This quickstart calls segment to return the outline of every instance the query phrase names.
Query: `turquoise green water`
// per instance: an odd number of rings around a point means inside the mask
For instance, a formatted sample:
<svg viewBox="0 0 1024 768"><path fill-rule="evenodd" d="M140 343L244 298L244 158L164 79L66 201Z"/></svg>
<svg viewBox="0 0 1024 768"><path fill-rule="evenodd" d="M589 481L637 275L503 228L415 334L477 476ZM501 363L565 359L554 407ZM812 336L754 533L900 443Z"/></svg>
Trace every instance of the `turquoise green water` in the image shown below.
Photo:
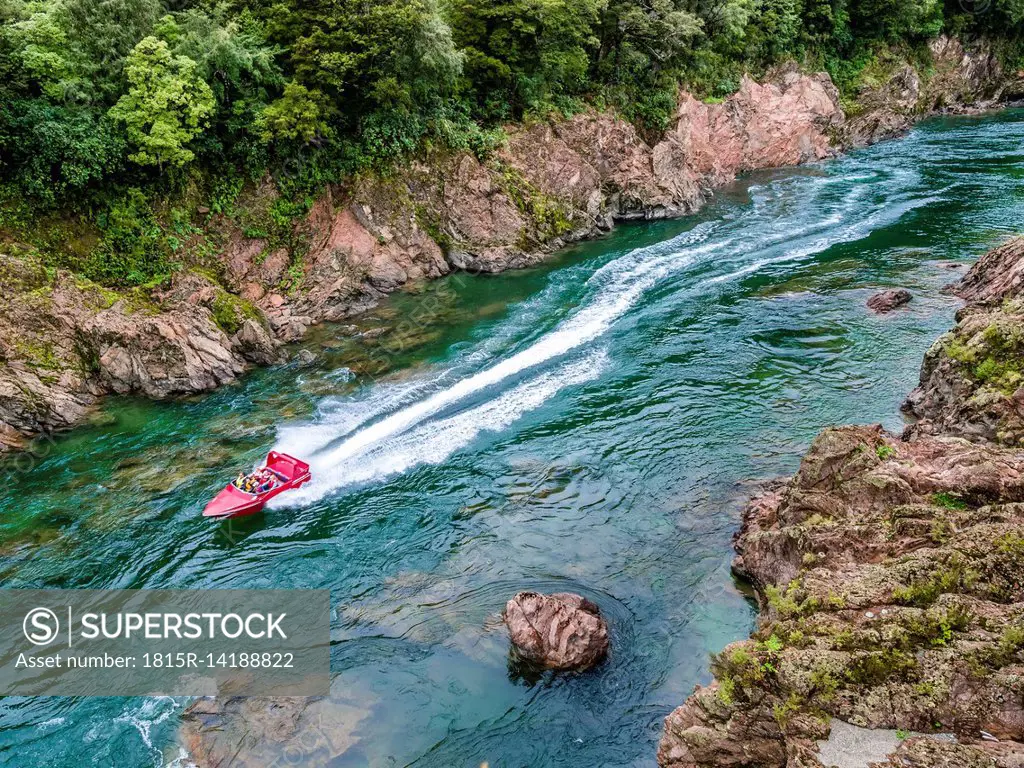
<svg viewBox="0 0 1024 768"><path fill-rule="evenodd" d="M347 705L352 732L338 766L652 766L661 719L707 676L707 654L750 631L755 611L729 575L730 543L744 501L760 480L792 472L811 438L827 423L877 421L900 430L899 402L914 384L923 351L951 322L956 303L938 290L957 276L948 261L968 262L1024 221L1024 113L926 123L907 138L819 165L758 175L725 190L701 214L683 221L622 228L609 238L571 249L541 268L491 278L454 277L395 298L359 323L384 335L351 341L338 328L321 327L307 345L319 356L312 367L262 370L215 394L175 403L111 400L103 421L42 448L45 457L12 468L0 504L0 575L6 588L330 587L338 611L332 625L333 695ZM174 740L183 700L165 699L4 700L0 705L0 763L13 766L188 765ZM605 664L583 675L526 678L508 664L507 640L497 615L510 595L523 588L578 591L598 602L610 620L613 651ZM228 529L199 518L204 503L239 466L251 465L273 446L310 458L316 480L263 515ZM908 286L916 296L907 310L876 318L863 307L873 289Z"/></svg>

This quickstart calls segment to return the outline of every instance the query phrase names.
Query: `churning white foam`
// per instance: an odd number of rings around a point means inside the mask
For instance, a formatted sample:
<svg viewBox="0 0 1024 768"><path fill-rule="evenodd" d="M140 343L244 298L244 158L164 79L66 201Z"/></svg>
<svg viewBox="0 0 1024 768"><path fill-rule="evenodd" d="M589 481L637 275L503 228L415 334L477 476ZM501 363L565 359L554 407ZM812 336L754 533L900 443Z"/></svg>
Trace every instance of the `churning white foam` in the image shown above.
<svg viewBox="0 0 1024 768"><path fill-rule="evenodd" d="M895 203L889 202L883 207L869 214L859 217L849 224L813 240L805 245L787 249L778 256L758 259L738 269L705 280L701 285L712 285L736 279L756 272L767 266L793 261L798 261L823 252L836 245L860 240L876 229L896 222L907 212L940 200L942 196L931 196ZM851 214L853 206L859 195L852 195L845 205L845 210L830 217L827 223L831 225L839 224ZM793 233L798 237L806 232Z"/></svg>
<svg viewBox="0 0 1024 768"><path fill-rule="evenodd" d="M317 457L312 462L314 481L297 491L278 497L276 506L288 506L308 504L341 487L382 479L421 464L439 464L483 434L504 430L527 413L539 407L563 389L585 383L598 377L604 369L607 361L606 352L599 351L526 380L478 406L460 412L452 416L428 421L367 448L358 455L338 461Z"/></svg>

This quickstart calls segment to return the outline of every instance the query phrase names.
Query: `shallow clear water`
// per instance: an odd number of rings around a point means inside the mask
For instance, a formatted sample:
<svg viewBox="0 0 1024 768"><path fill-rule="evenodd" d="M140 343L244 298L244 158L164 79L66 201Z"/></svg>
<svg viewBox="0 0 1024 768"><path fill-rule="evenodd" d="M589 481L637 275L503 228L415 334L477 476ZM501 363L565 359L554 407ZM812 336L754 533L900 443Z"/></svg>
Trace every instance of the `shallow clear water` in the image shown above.
<svg viewBox="0 0 1024 768"><path fill-rule="evenodd" d="M726 189L701 214L682 221L623 228L608 238L571 249L541 268L484 279L458 275L391 300L359 323L384 335L353 342L339 328L321 327L307 345L319 355L314 367L263 370L218 393L168 405L112 399L101 423L77 431L12 469L0 506L0 576L4 587L283 587L331 589L338 612L332 628L333 695L349 705L354 729L344 766L652 766L661 719L707 676L707 655L750 631L755 611L729 574L730 542L743 503L759 480L792 472L812 436L829 423L877 421L900 430L899 401L914 384L923 351L950 324L956 303L938 290L957 276L947 261L967 262L1019 227L1024 211L1024 112L929 122L904 139L818 165L758 175ZM174 733L184 701L168 699L6 700L0 703L0 763L14 766L159 765L181 760ZM585 675L524 678L510 666L499 612L510 595L523 588L578 591L598 602L610 620L613 651L606 663ZM198 517L203 504L233 474L275 446L311 459L316 481L252 521L220 528ZM906 286L916 295L908 310L873 317L863 306L873 289Z"/></svg>

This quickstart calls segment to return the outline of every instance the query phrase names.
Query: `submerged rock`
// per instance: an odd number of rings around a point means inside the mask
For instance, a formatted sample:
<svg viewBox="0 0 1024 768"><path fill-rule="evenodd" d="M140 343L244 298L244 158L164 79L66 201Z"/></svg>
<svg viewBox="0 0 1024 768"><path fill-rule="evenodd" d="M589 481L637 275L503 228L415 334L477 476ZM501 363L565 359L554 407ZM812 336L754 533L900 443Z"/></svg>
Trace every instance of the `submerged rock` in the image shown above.
<svg viewBox="0 0 1024 768"><path fill-rule="evenodd" d="M281 361L282 357L279 343L273 338L265 325L253 319L246 319L232 338L232 348L247 361L259 365L271 365Z"/></svg>
<svg viewBox="0 0 1024 768"><path fill-rule="evenodd" d="M877 313L882 314L890 312L909 303L912 299L912 295L909 291L902 289L895 289L882 291L873 295L867 300L866 304L868 308Z"/></svg>
<svg viewBox="0 0 1024 768"><path fill-rule="evenodd" d="M329 765L357 743L356 730L368 714L367 710L330 698L276 697L203 697L190 704L182 716L179 738L189 755L190 763L198 768L260 768L273 765Z"/></svg>
<svg viewBox="0 0 1024 768"><path fill-rule="evenodd" d="M516 652L523 658L545 668L562 670L590 668L603 659L608 650L608 629L597 605L579 595L571 593L540 594L535 592L519 592L506 605L503 616Z"/></svg>
<svg viewBox="0 0 1024 768"><path fill-rule="evenodd" d="M309 367L316 363L317 359L316 355L311 351L307 349L301 349L293 356L292 361L296 366L303 368Z"/></svg>

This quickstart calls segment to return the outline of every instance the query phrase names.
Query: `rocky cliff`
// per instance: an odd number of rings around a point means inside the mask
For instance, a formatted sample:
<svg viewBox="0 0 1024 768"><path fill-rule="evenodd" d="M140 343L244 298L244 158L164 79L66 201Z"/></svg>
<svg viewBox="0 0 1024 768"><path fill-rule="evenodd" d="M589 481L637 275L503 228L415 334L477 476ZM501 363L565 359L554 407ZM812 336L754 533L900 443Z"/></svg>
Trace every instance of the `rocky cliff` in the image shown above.
<svg viewBox="0 0 1024 768"><path fill-rule="evenodd" d="M714 189L746 171L823 159L847 145L858 145L893 135L930 110L996 98L1008 92L997 62L987 49L965 51L958 42L943 39L934 45L938 73L924 85L913 70L899 69L883 87L864 91L856 115L847 120L828 75L805 75L792 66L773 72L762 84L745 77L736 93L721 103L706 104L682 92L673 125L654 143L645 142L632 125L612 114L588 111L567 119L511 127L507 144L485 162L467 153L433 153L384 178L366 177L327 191L285 237L260 236L260 229L205 211L202 225L222 246L213 269L186 269L162 287L117 294L63 272L46 271L31 253L5 245L0 268L8 276L0 306L0 450L20 446L33 434L66 428L84 419L97 398L109 392L164 397L203 391L234 380L247 366L280 360L280 344L301 338L311 324L350 318L402 286L458 271L493 272L530 265L569 242L599 235L621 221L681 216L698 208ZM269 205L278 194L270 181L246 193L255 207Z"/></svg>
<svg viewBox="0 0 1024 768"><path fill-rule="evenodd" d="M72 426L85 418L98 397L107 393L133 393L158 398L209 390L232 381L250 364L269 364L279 359L279 342L272 337L263 315L210 280L192 272L180 274L167 291L117 293L77 278L66 272L46 269L31 255L0 254L0 362L0 448L21 447L26 436Z"/></svg>
<svg viewBox="0 0 1024 768"><path fill-rule="evenodd" d="M940 36L929 43L929 65L925 68L897 58L888 61L886 76L880 80L869 78L861 85L854 102L849 105L847 118L841 131L841 140L845 145L857 147L902 135L916 121L928 115L971 113L990 108L1001 102L1015 100L1024 96L1024 85L1018 73L1005 73L988 40L976 40L966 45L956 38Z"/></svg>
<svg viewBox="0 0 1024 768"><path fill-rule="evenodd" d="M1014 410L1019 351L1001 340L1022 338L1024 317L1021 312L1024 241L1016 240L987 254L954 290L972 302L959 315L957 328L938 342L924 362L921 385L908 402L922 419L901 437L886 434L880 426L828 429L815 440L794 479L769 489L749 505L735 543L734 571L754 583L762 613L758 630L751 639L727 647L713 659L714 683L697 691L667 718L657 759L664 768L739 766L819 766L833 763L836 736L852 726L895 730L899 736L876 754L872 764L899 766L1021 766L1024 760L1024 454L1020 450ZM861 744L886 744L886 735L873 730L857 736Z"/></svg>
<svg viewBox="0 0 1024 768"><path fill-rule="evenodd" d="M1018 448L1024 446L1024 289L1024 238L1018 238L985 255L953 291L971 303L958 313L956 327L938 340L927 353L922 369L920 385L912 392L903 409L919 420L908 429L908 435L953 434L975 441L985 441Z"/></svg>

